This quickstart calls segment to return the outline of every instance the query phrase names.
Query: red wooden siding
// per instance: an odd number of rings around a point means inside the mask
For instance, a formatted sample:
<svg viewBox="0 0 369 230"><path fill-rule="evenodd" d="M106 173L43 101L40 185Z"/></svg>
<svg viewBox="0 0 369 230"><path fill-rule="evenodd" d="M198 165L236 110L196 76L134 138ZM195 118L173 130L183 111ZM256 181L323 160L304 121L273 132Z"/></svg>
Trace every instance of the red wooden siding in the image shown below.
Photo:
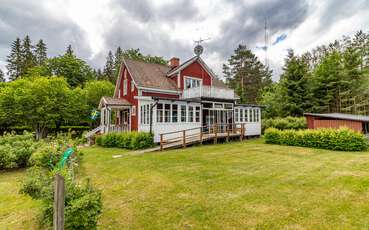
<svg viewBox="0 0 369 230"><path fill-rule="evenodd" d="M346 127L359 132L362 132L362 123L359 121L341 120L314 120L314 127L315 129L322 128L333 128L337 129L342 127Z"/></svg>
<svg viewBox="0 0 369 230"><path fill-rule="evenodd" d="M312 116L306 116L307 126L308 129L314 129L314 117Z"/></svg>
<svg viewBox="0 0 369 230"><path fill-rule="evenodd" d="M203 67L196 61L195 62L191 64L182 70L181 69L180 75L181 87L180 87L183 91L184 87L184 76L186 76L198 78L202 79L202 81L203 85L207 85L210 86L211 84L211 77Z"/></svg>
<svg viewBox="0 0 369 230"><path fill-rule="evenodd" d="M131 84L134 84L132 78L129 73L130 72L126 71L126 67L124 65L121 78L121 82L119 82L120 86L120 97L125 99L131 103L132 105L136 107L136 114L134 115L131 114L131 129L134 130L138 130L138 115L137 110L138 104L138 100L134 98L134 97L138 95L138 90L135 86L133 91L131 91ZM125 96L123 91L124 89L124 75L125 71L127 72L126 77L127 75L127 93Z"/></svg>

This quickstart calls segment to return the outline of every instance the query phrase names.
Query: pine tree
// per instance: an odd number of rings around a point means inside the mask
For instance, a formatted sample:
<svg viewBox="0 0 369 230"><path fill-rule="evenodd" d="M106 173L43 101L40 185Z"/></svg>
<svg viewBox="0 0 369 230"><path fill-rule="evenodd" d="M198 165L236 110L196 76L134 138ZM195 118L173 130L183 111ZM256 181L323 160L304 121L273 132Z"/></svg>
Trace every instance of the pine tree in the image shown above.
<svg viewBox="0 0 369 230"><path fill-rule="evenodd" d="M110 50L106 59L106 63L104 67L103 74L105 79L111 81L109 82L115 83L116 78L115 74L114 65L115 65L114 61L114 57L111 51Z"/></svg>
<svg viewBox="0 0 369 230"><path fill-rule="evenodd" d="M35 58L36 60L36 64L40 66L44 64L47 59L47 49L46 45L41 38L38 43L36 45L34 51Z"/></svg>
<svg viewBox="0 0 369 230"><path fill-rule="evenodd" d="M21 75L25 74L29 68L36 66L36 59L32 51L33 49L32 43L30 37L27 35L23 40L21 50L22 61L21 70Z"/></svg>
<svg viewBox="0 0 369 230"><path fill-rule="evenodd" d="M120 68L120 66L122 62L124 54L124 53L120 46L119 45L115 53L114 58L114 72L115 76L118 76Z"/></svg>
<svg viewBox="0 0 369 230"><path fill-rule="evenodd" d="M16 38L16 40L12 43L11 48L10 54L11 55L7 56L7 62L8 64L6 66L8 75L10 80L14 80L18 79L21 75L22 67L22 57L21 48L22 46L20 38Z"/></svg>
<svg viewBox="0 0 369 230"><path fill-rule="evenodd" d="M328 54L316 67L314 71L312 85L313 105L312 111L317 112L322 112L326 113L339 112L340 110L340 92L343 92L347 87L347 83L343 77L341 53L337 51Z"/></svg>
<svg viewBox="0 0 369 230"><path fill-rule="evenodd" d="M283 96L283 103L281 106L283 109L284 115L297 116L302 116L305 111L310 107L309 101L309 87L308 89L309 70L308 65L304 59L299 57L295 56L293 50L289 50L283 69L283 73L280 82L281 92Z"/></svg>
<svg viewBox="0 0 369 230"><path fill-rule="evenodd" d="M96 79L99 80L103 80L104 79L104 75L101 70L100 68L96 70L95 71Z"/></svg>
<svg viewBox="0 0 369 230"><path fill-rule="evenodd" d="M65 55L70 56L74 56L74 52L72 48L71 44L69 44L66 50Z"/></svg>
<svg viewBox="0 0 369 230"><path fill-rule="evenodd" d="M5 77L3 72L0 68L0 82L5 82Z"/></svg>
<svg viewBox="0 0 369 230"><path fill-rule="evenodd" d="M253 53L244 45L239 45L232 56L228 59L228 63L223 65L223 72L227 82L230 87L234 89L236 93L240 96L241 102L246 103L256 103L259 96L263 88L271 83L271 71L263 65Z"/></svg>

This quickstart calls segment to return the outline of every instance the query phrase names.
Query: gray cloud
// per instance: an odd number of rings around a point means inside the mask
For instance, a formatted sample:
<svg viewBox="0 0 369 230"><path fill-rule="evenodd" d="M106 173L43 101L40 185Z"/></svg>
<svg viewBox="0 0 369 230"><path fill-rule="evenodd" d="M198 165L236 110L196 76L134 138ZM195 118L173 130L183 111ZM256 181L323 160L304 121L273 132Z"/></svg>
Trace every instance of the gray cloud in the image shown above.
<svg viewBox="0 0 369 230"><path fill-rule="evenodd" d="M174 3L169 3L156 8L151 2L145 1L118 1L114 2L112 8L115 8L120 13L116 15L114 26L113 24L112 29L104 35L107 49L105 53L109 50L114 50L120 45L123 49L134 48L140 48L141 51L147 54L162 56L169 58L173 56L178 56L181 58L189 58L192 54L191 47L171 39L170 34L168 34L161 29L159 25L162 23L167 23L175 31L175 22L182 20L185 18L190 18L193 20L200 18L198 9L194 5L192 1L181 0ZM98 55L96 59L103 59L102 55Z"/></svg>
<svg viewBox="0 0 369 230"><path fill-rule="evenodd" d="M218 39L211 42L211 45L213 49L218 51L225 59L236 47L240 43L246 44L250 49L255 48L256 43L264 44L264 29L265 19L267 20L269 35L269 37L280 31L289 30L296 28L301 23L305 20L308 15L309 6L305 0L298 1L292 0L275 0L267 2L258 2L252 5L246 4L239 0L237 0L232 2L234 9L234 14L231 19L223 23L222 28L222 32L223 36Z"/></svg>
<svg viewBox="0 0 369 230"><path fill-rule="evenodd" d="M136 20L140 22L148 23L159 22L163 22L170 23L182 20L189 19L193 20L199 18L199 11L192 0L180 0L165 4L158 7L155 7L151 1L145 0L136 1L126 0L116 0L111 4L114 6L119 6L123 11L127 12L129 16L131 16L133 20Z"/></svg>
<svg viewBox="0 0 369 230"><path fill-rule="evenodd" d="M193 56L191 42L173 39L171 31L177 35L181 26L186 25L201 26L206 27L203 23L210 23L204 16L203 9L199 9L194 0L180 0L158 5L149 0L110 0L109 14L113 15L111 23L106 26L106 30L102 36L105 49L98 53L88 62L94 67L103 67L108 50L114 51L118 45L124 49L133 48L140 48L143 53L166 57L179 56L182 60ZM257 1L234 0L221 2L211 2L210 6L204 11L212 11L210 14L222 17L222 13L214 11L224 9L226 13L231 8L231 17L221 24L219 36L213 38L205 44L206 54L214 54L225 62L239 43L243 43L252 49L264 43L264 21L267 17L269 32L271 38L286 32L291 32L300 25L317 10L311 7L316 5L307 0L269 0ZM86 31L81 28L70 18L53 15L45 5L52 6L51 1L43 0L0 0L0 67L8 54L11 42L17 37L23 38L26 34L30 35L34 43L41 38L45 41L49 49L49 56L54 56L63 53L68 44L72 44L78 56L88 61L92 53ZM327 0L321 5L325 9L318 9L319 15L317 15L320 25L311 37L319 37L326 30L332 27L339 21L352 16L360 10L369 8L368 0L347 1L341 0ZM342 31L337 33L340 37L345 31ZM215 69L223 63L217 63Z"/></svg>
<svg viewBox="0 0 369 230"><path fill-rule="evenodd" d="M358 11L363 10L369 10L369 1L367 0L357 0L353 1L339 0L326 0L325 3L323 11L319 19L320 23L320 27L317 30L317 32L320 32L324 30L329 30L332 26L340 21L352 16L356 14Z"/></svg>
<svg viewBox="0 0 369 230"><path fill-rule="evenodd" d="M91 52L84 33L77 25L67 18L60 19L55 17L44 8L42 1L32 1L10 0L0 0L0 59L4 60L9 53L11 42L15 40L17 36L21 38L29 34L34 44L40 39L44 40L48 47L48 52L49 56L55 56L64 52L68 44L72 44L73 47L76 53L80 56L87 59L90 55Z"/></svg>

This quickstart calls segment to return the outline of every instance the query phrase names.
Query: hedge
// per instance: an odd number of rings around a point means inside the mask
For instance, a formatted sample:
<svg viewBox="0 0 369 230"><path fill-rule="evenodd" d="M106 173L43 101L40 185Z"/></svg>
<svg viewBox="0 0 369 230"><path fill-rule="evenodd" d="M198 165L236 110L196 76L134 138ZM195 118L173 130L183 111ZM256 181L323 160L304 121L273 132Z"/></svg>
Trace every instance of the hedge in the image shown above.
<svg viewBox="0 0 369 230"><path fill-rule="evenodd" d="M274 128L282 130L289 129L293 129L297 130L302 129L306 129L307 127L306 121L305 117L295 117L287 116L289 117L281 118L272 118L264 120L263 119L262 125L262 129L263 131L268 128Z"/></svg>
<svg viewBox="0 0 369 230"><path fill-rule="evenodd" d="M142 149L152 147L154 144L153 139L153 135L149 133L145 132L124 132L120 133L115 132L102 135L96 137L96 144L100 146L107 147L114 147L130 149Z"/></svg>
<svg viewBox="0 0 369 230"><path fill-rule="evenodd" d="M274 128L270 128L265 131L264 137L266 143L271 144L276 144L293 146L297 146L317 148L334 150L343 151L363 151L368 149L368 140L363 134L359 133L347 128L336 129L296 130L279 130Z"/></svg>

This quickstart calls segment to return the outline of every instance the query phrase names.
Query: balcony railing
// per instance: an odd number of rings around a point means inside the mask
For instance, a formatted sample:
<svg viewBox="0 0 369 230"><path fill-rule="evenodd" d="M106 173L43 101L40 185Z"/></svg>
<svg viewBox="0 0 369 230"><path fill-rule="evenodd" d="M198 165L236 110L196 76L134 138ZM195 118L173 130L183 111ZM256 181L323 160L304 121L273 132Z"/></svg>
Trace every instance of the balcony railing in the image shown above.
<svg viewBox="0 0 369 230"><path fill-rule="evenodd" d="M234 90L209 86L202 86L198 87L185 89L183 91L182 97L183 99L194 98L204 97L215 98L232 99L236 99L236 94L235 96Z"/></svg>

